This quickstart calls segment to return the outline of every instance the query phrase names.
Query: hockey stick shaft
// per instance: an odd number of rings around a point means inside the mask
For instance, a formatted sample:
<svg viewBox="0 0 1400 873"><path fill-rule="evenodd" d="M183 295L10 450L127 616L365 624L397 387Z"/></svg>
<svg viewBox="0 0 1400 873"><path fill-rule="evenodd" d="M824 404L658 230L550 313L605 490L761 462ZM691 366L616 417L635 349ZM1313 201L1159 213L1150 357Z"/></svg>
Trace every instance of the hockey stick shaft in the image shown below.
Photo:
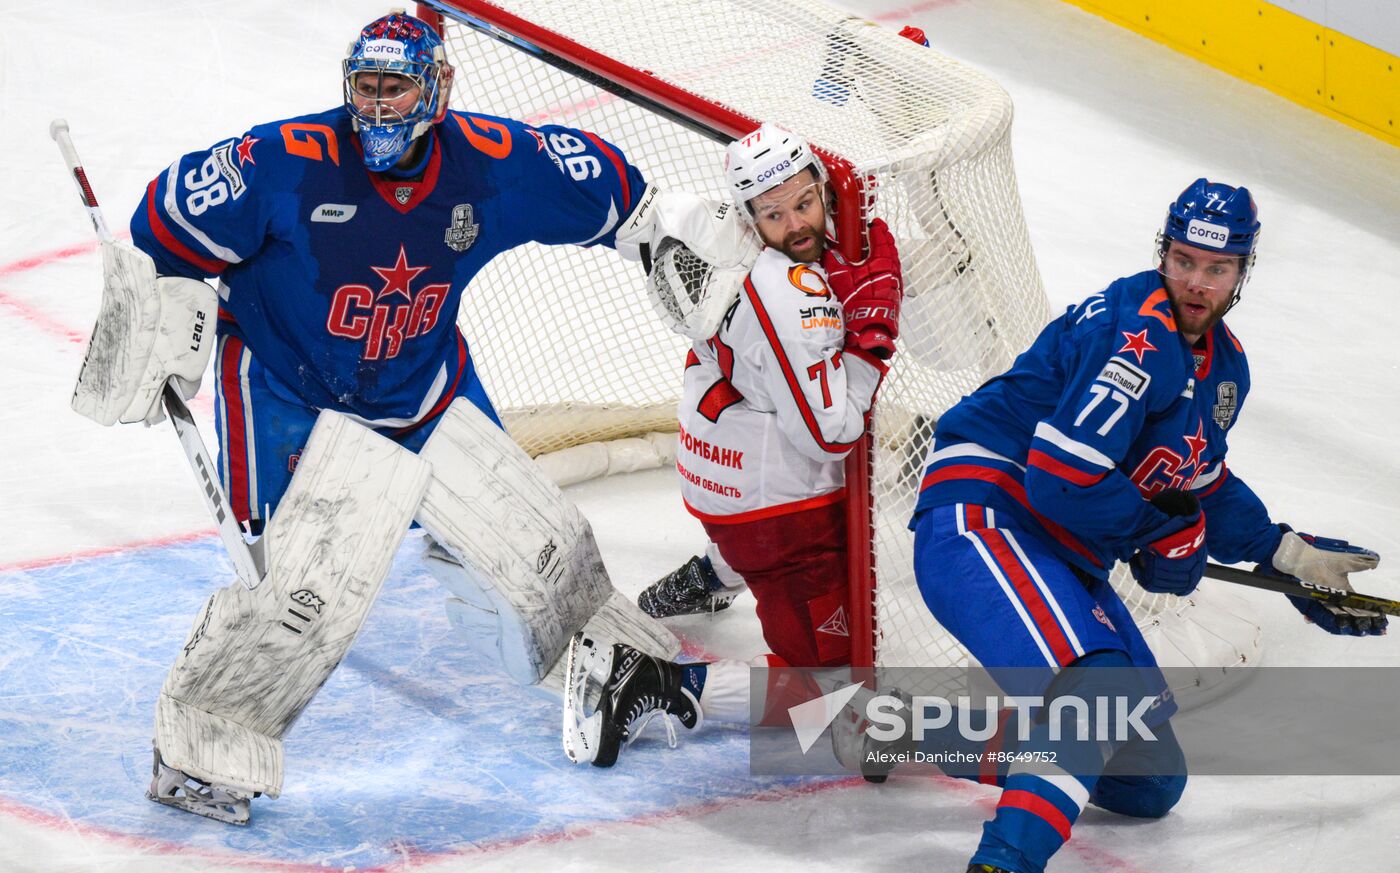
<svg viewBox="0 0 1400 873"><path fill-rule="evenodd" d="M1400 616L1400 602L1355 592L1350 592L1284 577L1213 564L1207 564L1205 575L1211 578L1236 584L1283 593L1287 595L1315 600L1335 606L1378 612L1390 615Z"/></svg>
<svg viewBox="0 0 1400 873"><path fill-rule="evenodd" d="M162 388L162 401L224 544L240 580L250 590L256 587L262 577L260 563L244 537L228 500L213 473L216 469L175 380L172 376ZM50 134L58 146L78 188L80 197L98 236L104 243L114 240L105 222L101 210L73 144L68 124L65 119L55 119L50 126Z"/></svg>

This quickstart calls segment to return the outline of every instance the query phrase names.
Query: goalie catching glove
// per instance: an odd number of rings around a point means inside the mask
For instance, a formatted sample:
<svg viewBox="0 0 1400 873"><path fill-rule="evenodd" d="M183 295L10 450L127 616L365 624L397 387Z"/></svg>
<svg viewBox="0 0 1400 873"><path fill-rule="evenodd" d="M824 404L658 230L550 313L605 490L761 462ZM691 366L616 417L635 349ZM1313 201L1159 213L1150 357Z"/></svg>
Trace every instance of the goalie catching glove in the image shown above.
<svg viewBox="0 0 1400 873"><path fill-rule="evenodd" d="M902 271L894 239L884 221L877 218L869 225L869 255L859 263L847 262L835 248L829 248L823 258L823 265L828 275L829 286L842 303L847 333L846 346L868 352L885 361L894 355L900 308L903 297Z"/></svg>
<svg viewBox="0 0 1400 873"><path fill-rule="evenodd" d="M1343 540L1296 533L1287 525L1279 525L1284 534L1269 563L1258 568L1263 572L1292 577L1306 584L1348 592L1353 590L1348 577L1349 573L1372 569L1379 564L1379 554ZM1363 636L1385 634L1388 626L1388 618L1382 613L1333 605L1312 599L1289 596L1289 602L1309 621L1331 634Z"/></svg>
<svg viewBox="0 0 1400 873"><path fill-rule="evenodd" d="M674 332L692 339L706 339L715 334L725 313L737 297L743 283L762 246L732 203L709 201L684 191L665 191L650 185L635 210L620 226L616 235L616 250L626 258L642 261L648 274L647 291L658 316Z"/></svg>
<svg viewBox="0 0 1400 873"><path fill-rule="evenodd" d="M107 427L118 422L155 424L162 420L161 395L168 380L174 378L183 397L188 398L196 394L214 344L214 320L217 310L217 295L207 283L182 277L159 277L151 257L129 244L115 241L103 242L104 284L102 303L72 398L73 410Z"/></svg>

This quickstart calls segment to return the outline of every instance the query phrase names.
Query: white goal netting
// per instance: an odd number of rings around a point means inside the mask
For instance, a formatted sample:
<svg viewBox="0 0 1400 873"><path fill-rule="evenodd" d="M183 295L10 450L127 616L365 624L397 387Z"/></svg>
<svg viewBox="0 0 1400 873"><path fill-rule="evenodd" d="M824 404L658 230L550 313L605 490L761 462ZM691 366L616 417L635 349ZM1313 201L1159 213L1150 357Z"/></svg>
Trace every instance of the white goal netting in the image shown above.
<svg viewBox="0 0 1400 873"><path fill-rule="evenodd" d="M450 56L457 69L454 109L589 129L614 143L655 183L721 198L721 143L661 113L629 101L546 60L547 35L532 30L521 39L517 18L583 46L620 66L702 98L687 114L705 127L717 127L704 107L782 124L849 163L864 184L862 212L887 221L899 243L906 285L899 353L881 391L873 424L871 491L877 664L951 666L966 655L933 621L914 586L908 524L928 443L939 415L990 376L1004 370L1051 317L1021 211L1010 150L1011 103L989 77L888 30L813 0L617 0L602 5L546 0L442 3ZM469 289L461 320L479 370L512 435L534 455L587 443L674 429L686 341L666 331L649 308L640 269L607 250L529 246L494 260ZM1257 627L1221 612L1210 627L1190 621L1194 601L1148 595L1120 577L1117 584L1166 665L1200 667L1201 689L1216 689L1233 667L1258 657ZM462 24L473 19L498 26L492 34Z"/></svg>

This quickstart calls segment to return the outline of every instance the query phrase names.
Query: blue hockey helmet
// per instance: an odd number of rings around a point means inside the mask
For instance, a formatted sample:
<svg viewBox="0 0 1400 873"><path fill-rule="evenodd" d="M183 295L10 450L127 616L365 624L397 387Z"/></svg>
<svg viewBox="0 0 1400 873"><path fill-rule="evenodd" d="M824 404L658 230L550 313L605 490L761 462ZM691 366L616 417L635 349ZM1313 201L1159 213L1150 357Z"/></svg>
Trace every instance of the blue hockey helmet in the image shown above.
<svg viewBox="0 0 1400 873"><path fill-rule="evenodd" d="M1231 306L1238 300L1252 266L1260 229L1257 208L1248 189L1199 178L1184 190L1170 206L1157 242L1159 270L1171 240L1206 250L1236 255L1241 258L1240 271Z"/></svg>
<svg viewBox="0 0 1400 873"><path fill-rule="evenodd" d="M362 146L367 168L377 172L391 169L416 139L445 117L453 72L447 61L442 39L430 25L397 9L367 25L349 48L343 64L344 102Z"/></svg>

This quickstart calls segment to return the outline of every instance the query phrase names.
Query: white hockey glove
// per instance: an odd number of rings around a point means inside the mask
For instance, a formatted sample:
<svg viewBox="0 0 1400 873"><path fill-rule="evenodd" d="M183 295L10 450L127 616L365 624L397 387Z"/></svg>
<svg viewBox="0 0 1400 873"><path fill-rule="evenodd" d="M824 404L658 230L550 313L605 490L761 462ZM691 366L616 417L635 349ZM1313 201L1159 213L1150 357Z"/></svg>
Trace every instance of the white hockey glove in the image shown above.
<svg viewBox="0 0 1400 873"><path fill-rule="evenodd" d="M1269 563L1261 568L1268 572L1280 573L1313 585L1346 591L1353 590L1348 578L1349 573L1372 569L1378 565L1379 557L1377 553L1342 540L1297 533L1282 524L1283 536ZM1382 613L1330 604L1311 599L1289 596L1289 602L1310 622L1331 634L1361 636L1385 634L1388 628L1388 618Z"/></svg>
<svg viewBox="0 0 1400 873"><path fill-rule="evenodd" d="M104 284L102 304L71 401L74 410L106 427L118 422L156 424L164 418L160 399L166 380L175 376L184 398L192 397L198 389L214 344L214 321L217 311L217 294L207 283L181 277L157 277L152 258L126 242L103 242Z"/></svg>
<svg viewBox="0 0 1400 873"><path fill-rule="evenodd" d="M1352 590L1347 574L1375 568L1379 562L1379 554L1344 541L1299 534L1289 529L1284 532L1279 546L1271 558L1271 567L1283 574L1293 576L1301 580L1347 591Z"/></svg>
<svg viewBox="0 0 1400 873"><path fill-rule="evenodd" d="M649 184L638 205L617 229L615 249L626 259L646 262L656 257L666 239L679 240L697 257L714 267L723 269L751 267L761 249L760 241L733 203L708 200L686 191L667 191Z"/></svg>

